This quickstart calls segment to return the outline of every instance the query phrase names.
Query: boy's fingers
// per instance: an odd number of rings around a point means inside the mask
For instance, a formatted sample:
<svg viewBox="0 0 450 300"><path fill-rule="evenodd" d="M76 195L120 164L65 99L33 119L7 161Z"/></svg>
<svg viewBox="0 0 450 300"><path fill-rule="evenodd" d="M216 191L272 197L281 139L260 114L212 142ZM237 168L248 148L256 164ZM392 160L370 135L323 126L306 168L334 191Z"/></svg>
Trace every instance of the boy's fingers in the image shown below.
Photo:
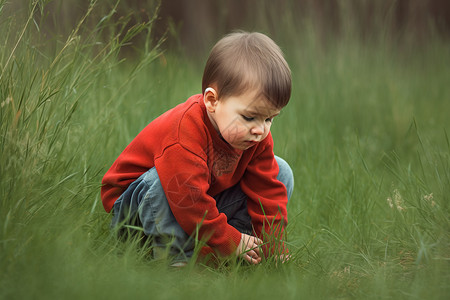
<svg viewBox="0 0 450 300"><path fill-rule="evenodd" d="M242 258L243 258L248 262L252 264L258 264L262 260L260 251L259 247L263 244L262 240L256 237L250 235L244 234L242 234L240 244L236 253L239 254L237 255L242 254Z"/></svg>
<svg viewBox="0 0 450 300"><path fill-rule="evenodd" d="M261 260L261 258L257 256L251 255L249 251L248 253L244 255L244 259L248 262L252 264L258 264Z"/></svg>
<svg viewBox="0 0 450 300"><path fill-rule="evenodd" d="M256 264L256 260L252 259L253 258L247 255L245 255L244 258L246 261L252 264Z"/></svg>
<svg viewBox="0 0 450 300"><path fill-rule="evenodd" d="M258 246L259 245L263 244L262 240L256 237L254 239L254 244L255 242Z"/></svg>
<svg viewBox="0 0 450 300"><path fill-rule="evenodd" d="M256 251L252 250L251 250L247 252L247 255L255 259L259 258L260 257L258 253Z"/></svg>
<svg viewBox="0 0 450 300"><path fill-rule="evenodd" d="M260 250L258 244L254 244L254 246L252 250L256 253L259 258L260 255Z"/></svg>
<svg viewBox="0 0 450 300"><path fill-rule="evenodd" d="M291 257L292 256L288 255L282 254L284 255L281 255L277 257L278 259L279 260L283 263L288 261Z"/></svg>

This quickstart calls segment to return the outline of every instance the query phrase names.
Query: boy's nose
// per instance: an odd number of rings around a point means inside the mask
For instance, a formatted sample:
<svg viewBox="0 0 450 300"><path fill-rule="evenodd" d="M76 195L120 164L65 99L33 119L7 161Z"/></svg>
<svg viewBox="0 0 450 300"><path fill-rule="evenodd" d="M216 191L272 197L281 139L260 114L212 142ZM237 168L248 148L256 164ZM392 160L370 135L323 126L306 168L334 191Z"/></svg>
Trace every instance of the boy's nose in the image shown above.
<svg viewBox="0 0 450 300"><path fill-rule="evenodd" d="M261 125L255 126L251 129L251 134L254 135L263 135L264 133L264 126L262 123Z"/></svg>

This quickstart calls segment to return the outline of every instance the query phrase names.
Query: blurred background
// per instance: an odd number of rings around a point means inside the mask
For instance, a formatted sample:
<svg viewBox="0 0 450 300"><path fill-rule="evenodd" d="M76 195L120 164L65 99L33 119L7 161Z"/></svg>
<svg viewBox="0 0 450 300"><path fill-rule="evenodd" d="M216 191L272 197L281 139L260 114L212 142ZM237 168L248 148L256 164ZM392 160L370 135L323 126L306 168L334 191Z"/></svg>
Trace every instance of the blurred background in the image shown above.
<svg viewBox="0 0 450 300"><path fill-rule="evenodd" d="M137 23L151 20L157 12L157 18L153 25L153 36L156 41L164 37L163 49L180 50L193 57L202 57L221 36L233 30L239 29L264 32L283 45L290 41L279 41L286 37L292 38L292 34L286 34L285 30L290 30L301 39L306 26L325 47L327 41L349 35L363 42L375 41L381 39L389 39L389 43L398 43L418 46L426 44L429 39L438 36L445 39L450 38L450 1L446 0L279 0L275 1L261 0L234 0L222 1L200 0L164 0L160 1L148 0L125 0L117 5L115 18L119 19L131 15L131 21L126 26L130 27ZM42 6L46 17L42 29L48 37L67 36L86 11L91 1L86 0L44 1ZM5 6L6 13L2 16L22 10L26 12L32 0L15 0ZM95 3L102 8L96 10L96 14L107 13L117 2L112 0L105 0ZM132 45L137 46L138 42L134 40Z"/></svg>

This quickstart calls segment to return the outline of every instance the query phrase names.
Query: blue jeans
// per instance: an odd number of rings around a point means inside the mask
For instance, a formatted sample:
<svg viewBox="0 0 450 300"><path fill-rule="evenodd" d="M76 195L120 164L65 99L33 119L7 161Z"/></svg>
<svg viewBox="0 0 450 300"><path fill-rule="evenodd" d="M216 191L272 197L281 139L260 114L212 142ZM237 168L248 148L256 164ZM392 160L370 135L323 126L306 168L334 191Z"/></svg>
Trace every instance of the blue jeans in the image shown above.
<svg viewBox="0 0 450 300"><path fill-rule="evenodd" d="M129 186L125 192L117 199L113 207L113 216L111 226L120 229L124 225L131 225L141 227L145 235L152 238L152 247L168 247L169 254L173 256L178 256L178 260L186 260L192 256L195 244L193 237L188 235L180 226L173 215L162 187L155 167L143 174ZM247 197L242 191L239 183L215 196L216 205L220 213L224 213L227 217L228 223L234 227L242 233L252 234L252 230L251 219L247 211ZM291 169L287 162L276 156L275 157L279 167L279 172L277 179L286 186L289 200L292 194L294 183L293 174Z"/></svg>

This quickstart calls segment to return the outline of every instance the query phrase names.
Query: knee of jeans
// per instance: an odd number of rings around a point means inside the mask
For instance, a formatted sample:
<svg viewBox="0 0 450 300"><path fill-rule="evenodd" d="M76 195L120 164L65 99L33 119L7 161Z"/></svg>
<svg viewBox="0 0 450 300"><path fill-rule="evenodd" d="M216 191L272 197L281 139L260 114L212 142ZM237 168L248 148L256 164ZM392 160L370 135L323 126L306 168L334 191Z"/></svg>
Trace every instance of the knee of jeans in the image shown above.
<svg viewBox="0 0 450 300"><path fill-rule="evenodd" d="M155 167L153 167L142 175L142 180L145 184L147 187L147 189L151 190L152 193L163 193L164 195L164 191L161 184L160 179Z"/></svg>
<svg viewBox="0 0 450 300"><path fill-rule="evenodd" d="M294 185L294 179L293 172L291 168L287 162L283 159L277 156L275 156L275 158L279 167L279 172L277 178L280 181L284 184L287 190L288 198L289 200L291 196L293 191Z"/></svg>

